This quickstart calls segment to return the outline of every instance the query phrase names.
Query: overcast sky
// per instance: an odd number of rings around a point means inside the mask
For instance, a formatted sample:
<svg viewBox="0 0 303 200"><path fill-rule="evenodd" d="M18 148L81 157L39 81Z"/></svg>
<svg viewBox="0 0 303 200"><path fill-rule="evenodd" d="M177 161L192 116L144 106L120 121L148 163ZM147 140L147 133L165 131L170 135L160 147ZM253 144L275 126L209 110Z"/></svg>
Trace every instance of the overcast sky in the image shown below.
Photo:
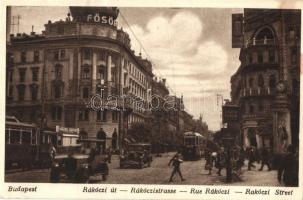
<svg viewBox="0 0 303 200"><path fill-rule="evenodd" d="M127 21L130 26L129 28L120 15L118 19L119 25L130 34L133 49L138 53L141 50L143 57L148 57L154 65L154 72L158 77L165 78L171 91L175 92L179 96L183 94L186 110L196 118L201 114L211 130L217 130L220 128L221 116L221 103L217 104L217 94L223 95L223 98L230 98L230 77L236 71L239 66L239 49L231 49L231 17L232 13L241 13L243 9L195 8L180 8L176 9L164 8L120 8L120 11ZM33 24L35 32L40 33L43 29L48 20L56 21L61 19L65 19L66 15L69 11L67 7L12 7L12 16L21 15L19 31L29 33ZM139 40L143 46L142 48L130 30L131 28ZM143 49L147 51L147 56Z"/></svg>

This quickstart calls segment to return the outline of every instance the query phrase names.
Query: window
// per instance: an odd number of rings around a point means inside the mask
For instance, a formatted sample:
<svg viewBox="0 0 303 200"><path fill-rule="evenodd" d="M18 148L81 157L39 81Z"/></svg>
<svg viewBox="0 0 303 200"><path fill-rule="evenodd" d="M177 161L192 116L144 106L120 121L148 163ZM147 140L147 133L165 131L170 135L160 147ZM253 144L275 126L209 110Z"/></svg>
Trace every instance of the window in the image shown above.
<svg viewBox="0 0 303 200"><path fill-rule="evenodd" d="M24 68L20 69L19 70L19 79L20 77L19 81L21 82L24 82L25 80L26 69Z"/></svg>
<svg viewBox="0 0 303 200"><path fill-rule="evenodd" d="M118 112L114 111L112 113L112 121L114 122L118 122Z"/></svg>
<svg viewBox="0 0 303 200"><path fill-rule="evenodd" d="M101 80L101 84L105 84L104 83L105 75L105 67L103 66L99 66L97 75L97 79ZM103 79L103 83L102 82Z"/></svg>
<svg viewBox="0 0 303 200"><path fill-rule="evenodd" d="M250 104L249 109L250 114L253 114L254 112L254 107L255 106L251 105Z"/></svg>
<svg viewBox="0 0 303 200"><path fill-rule="evenodd" d="M258 86L261 88L265 87L264 86L264 80L262 75L259 75L258 80Z"/></svg>
<svg viewBox="0 0 303 200"><path fill-rule="evenodd" d="M58 64L56 65L55 66L55 78L57 79L61 79L62 77L62 70L63 66L59 64Z"/></svg>
<svg viewBox="0 0 303 200"><path fill-rule="evenodd" d="M21 84L22 85L18 85L18 97L19 101L23 101L24 100L25 92L25 85Z"/></svg>
<svg viewBox="0 0 303 200"><path fill-rule="evenodd" d="M262 103L260 103L258 107L260 112L262 112L264 109L264 107Z"/></svg>
<svg viewBox="0 0 303 200"><path fill-rule="evenodd" d="M89 119L89 110L80 110L79 113L79 120L86 121L90 120Z"/></svg>
<svg viewBox="0 0 303 200"><path fill-rule="evenodd" d="M99 52L98 55L98 60L102 61L106 61L106 54L103 52Z"/></svg>
<svg viewBox="0 0 303 200"><path fill-rule="evenodd" d="M37 100L38 92L38 85L36 84L32 84L31 87L31 98L33 101Z"/></svg>
<svg viewBox="0 0 303 200"><path fill-rule="evenodd" d="M107 121L106 114L107 116L107 111L105 110L98 110L97 113L97 121L101 121L106 122Z"/></svg>
<svg viewBox="0 0 303 200"><path fill-rule="evenodd" d="M55 120L61 120L62 114L62 107L58 106L54 106L56 107L53 107L52 112L52 119Z"/></svg>
<svg viewBox="0 0 303 200"><path fill-rule="evenodd" d="M89 88L85 87L84 87L82 92L83 94L83 98L89 98Z"/></svg>
<svg viewBox="0 0 303 200"><path fill-rule="evenodd" d="M291 63L294 64L297 62L297 49L295 48L291 50Z"/></svg>
<svg viewBox="0 0 303 200"><path fill-rule="evenodd" d="M249 78L249 87L252 88L254 84L254 79L253 78Z"/></svg>
<svg viewBox="0 0 303 200"><path fill-rule="evenodd" d="M54 88L54 97L57 99L61 97L62 93L62 86L58 85L55 85Z"/></svg>
<svg viewBox="0 0 303 200"><path fill-rule="evenodd" d="M263 52L258 52L258 63L263 63Z"/></svg>
<svg viewBox="0 0 303 200"><path fill-rule="evenodd" d="M11 71L13 70L9 71L9 82L13 82L13 71Z"/></svg>
<svg viewBox="0 0 303 200"><path fill-rule="evenodd" d="M54 60L58 61L59 59L59 50L55 50L57 51L54 51Z"/></svg>
<svg viewBox="0 0 303 200"><path fill-rule="evenodd" d="M24 52L21 52L21 63L26 63L26 52L22 51Z"/></svg>
<svg viewBox="0 0 303 200"><path fill-rule="evenodd" d="M59 35L63 35L64 33L64 27L63 26L59 26L57 30L57 34Z"/></svg>
<svg viewBox="0 0 303 200"><path fill-rule="evenodd" d="M31 142L31 133L27 131L22 131L22 144L30 144Z"/></svg>
<svg viewBox="0 0 303 200"><path fill-rule="evenodd" d="M90 71L89 67L83 67L82 74L82 78L85 79L89 79L90 77Z"/></svg>
<svg viewBox="0 0 303 200"><path fill-rule="evenodd" d="M269 50L269 62L271 63L275 63L275 51L273 50Z"/></svg>
<svg viewBox="0 0 303 200"><path fill-rule="evenodd" d="M40 58L39 60L39 51L34 51L34 59L33 57L34 62L39 62Z"/></svg>
<svg viewBox="0 0 303 200"><path fill-rule="evenodd" d="M20 131L18 130L11 130L10 133L10 144L19 144L20 142Z"/></svg>
<svg viewBox="0 0 303 200"><path fill-rule="evenodd" d="M295 39L295 31L291 28L289 31L289 38L291 39Z"/></svg>
<svg viewBox="0 0 303 200"><path fill-rule="evenodd" d="M65 50L61 50L60 53L60 59L64 59L66 55Z"/></svg>
<svg viewBox="0 0 303 200"><path fill-rule="evenodd" d="M13 90L14 88L11 84L9 87L8 97L9 95L10 97L13 96Z"/></svg>
<svg viewBox="0 0 303 200"><path fill-rule="evenodd" d="M270 75L269 80L269 87L271 88L275 88L276 84L276 79L275 75Z"/></svg>
<svg viewBox="0 0 303 200"><path fill-rule="evenodd" d="M33 82L37 82L38 80L38 71L40 71L36 68L34 69L32 69L32 80Z"/></svg>
<svg viewBox="0 0 303 200"><path fill-rule="evenodd" d="M88 49L84 49L83 54L83 59L87 59L87 60L91 59L91 51Z"/></svg>

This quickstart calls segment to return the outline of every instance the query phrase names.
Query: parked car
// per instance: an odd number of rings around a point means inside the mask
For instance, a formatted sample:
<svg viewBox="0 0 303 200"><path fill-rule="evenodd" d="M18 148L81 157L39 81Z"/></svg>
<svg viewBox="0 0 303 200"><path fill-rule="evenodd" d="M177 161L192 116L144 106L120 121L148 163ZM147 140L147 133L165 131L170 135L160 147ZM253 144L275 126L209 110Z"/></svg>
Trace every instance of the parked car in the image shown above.
<svg viewBox="0 0 303 200"><path fill-rule="evenodd" d="M150 167L152 160L151 148L151 144L143 143L133 143L135 144L130 144L123 154L120 157L120 168L129 167L135 167L142 168L145 166Z"/></svg>
<svg viewBox="0 0 303 200"><path fill-rule="evenodd" d="M72 153L67 154L69 155L60 155L56 156L55 160L51 168L50 175L50 182L66 182L79 183L96 182L101 180L106 180L109 173L109 170L107 162L107 155L99 153L98 149L99 149L96 145L105 142L102 140L96 139L82 139L77 142L80 142L82 147L80 152Z"/></svg>

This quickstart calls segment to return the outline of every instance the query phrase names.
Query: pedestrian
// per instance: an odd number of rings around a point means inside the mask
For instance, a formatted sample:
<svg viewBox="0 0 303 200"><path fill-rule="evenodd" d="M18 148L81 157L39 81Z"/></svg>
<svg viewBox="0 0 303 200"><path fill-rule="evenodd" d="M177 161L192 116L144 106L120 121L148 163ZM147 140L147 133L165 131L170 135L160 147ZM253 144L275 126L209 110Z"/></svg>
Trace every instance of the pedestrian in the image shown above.
<svg viewBox="0 0 303 200"><path fill-rule="evenodd" d="M168 165L169 167L172 163L173 167L174 167L170 177L169 182L172 182L172 179L175 174L178 173L181 178L181 181L185 181L185 180L182 175L180 168L180 164L184 161L180 159L180 156L178 152L169 162Z"/></svg>
<svg viewBox="0 0 303 200"><path fill-rule="evenodd" d="M214 155L213 157L212 151L208 150L206 154L205 160L206 160L205 166L205 170L208 170L209 172L208 176L209 175L211 175L212 167L213 167L213 163L214 159L213 161Z"/></svg>
<svg viewBox="0 0 303 200"><path fill-rule="evenodd" d="M221 176L221 171L225 165L225 160L226 162L224 151L224 147L221 147L218 152L215 166L219 169L218 170L217 174L220 176Z"/></svg>
<svg viewBox="0 0 303 200"><path fill-rule="evenodd" d="M256 166L254 165L255 159L255 151L254 147L248 147L248 171L252 170L251 169L251 167L255 168Z"/></svg>
<svg viewBox="0 0 303 200"><path fill-rule="evenodd" d="M70 179L74 178L75 172L76 172L77 162L75 158L74 159L73 154L71 151L68 155L68 156L65 160L65 168L67 177Z"/></svg>
<svg viewBox="0 0 303 200"><path fill-rule="evenodd" d="M112 152L110 147L109 149L108 147L107 154L107 159L108 163L111 163Z"/></svg>
<svg viewBox="0 0 303 200"><path fill-rule="evenodd" d="M294 146L290 145L289 145L287 149L287 153L283 157L281 160L280 165L278 171L278 180L281 184L282 180L286 187L287 186L294 187L298 186L298 170L299 166L298 161L298 157L296 157L295 150Z"/></svg>
<svg viewBox="0 0 303 200"><path fill-rule="evenodd" d="M269 171L271 171L271 167L269 162L270 160L270 158L269 151L267 150L268 149L264 147L261 152L261 169L260 167L259 171L262 171L265 164L266 166L267 164L268 170Z"/></svg>

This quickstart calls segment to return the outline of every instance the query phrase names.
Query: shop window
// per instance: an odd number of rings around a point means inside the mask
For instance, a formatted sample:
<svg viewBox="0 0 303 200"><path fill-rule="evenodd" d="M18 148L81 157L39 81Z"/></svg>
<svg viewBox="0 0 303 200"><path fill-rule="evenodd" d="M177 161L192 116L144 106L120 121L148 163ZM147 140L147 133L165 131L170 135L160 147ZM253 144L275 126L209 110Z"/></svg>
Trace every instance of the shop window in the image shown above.
<svg viewBox="0 0 303 200"><path fill-rule="evenodd" d="M26 63L26 52L24 51L22 52L21 53L21 63Z"/></svg>
<svg viewBox="0 0 303 200"><path fill-rule="evenodd" d="M20 77L19 81L21 82L24 82L25 81L26 69L24 68L20 69L19 70L19 79Z"/></svg>
<svg viewBox="0 0 303 200"><path fill-rule="evenodd" d="M53 107L52 112L52 120L61 120L62 116L62 107L58 106L54 106L56 107Z"/></svg>
<svg viewBox="0 0 303 200"><path fill-rule="evenodd" d="M104 52L99 52L98 55L98 60L102 61L106 61L106 53Z"/></svg>
<svg viewBox="0 0 303 200"><path fill-rule="evenodd" d="M99 66L97 76L97 80L98 78L101 82L101 84L104 84L105 76L105 66Z"/></svg>

